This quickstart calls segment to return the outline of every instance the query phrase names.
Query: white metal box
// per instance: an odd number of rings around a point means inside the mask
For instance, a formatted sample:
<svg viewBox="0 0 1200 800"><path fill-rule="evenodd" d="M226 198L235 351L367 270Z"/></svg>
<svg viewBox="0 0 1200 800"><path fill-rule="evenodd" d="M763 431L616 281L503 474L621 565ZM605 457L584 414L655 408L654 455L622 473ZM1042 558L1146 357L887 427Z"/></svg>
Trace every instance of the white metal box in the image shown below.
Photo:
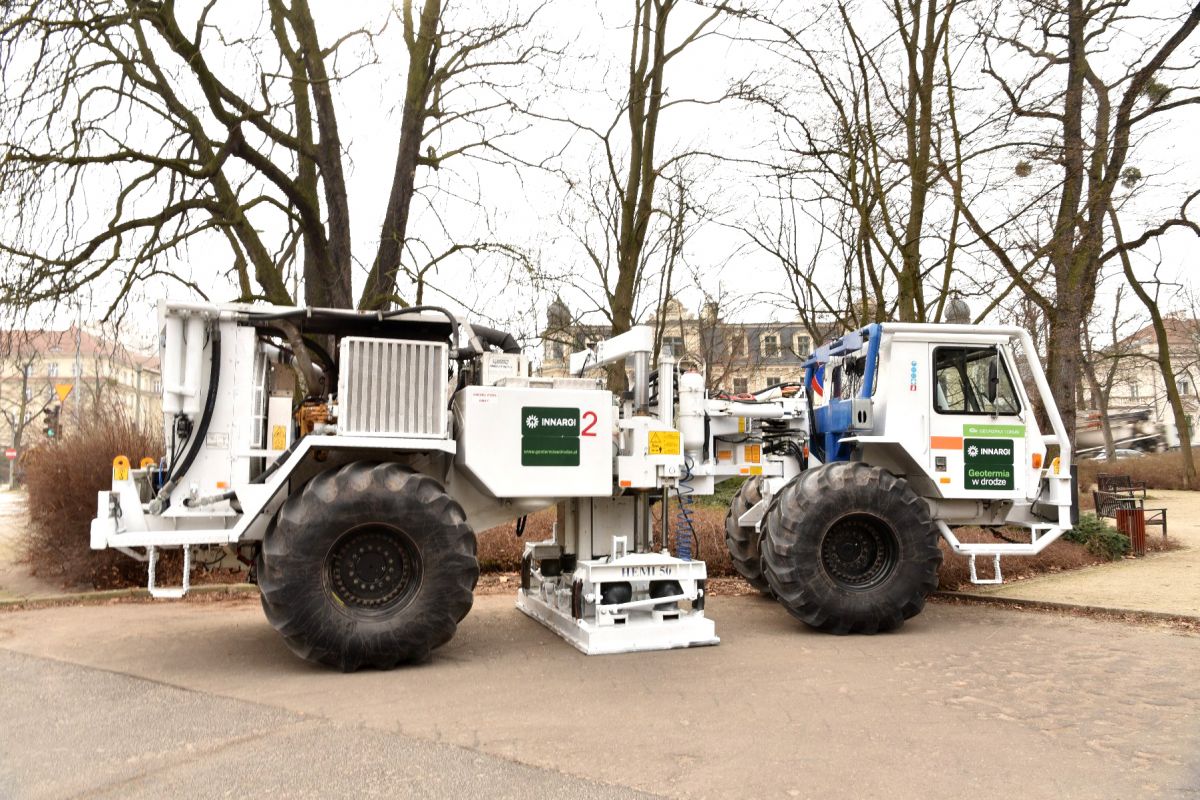
<svg viewBox="0 0 1200 800"><path fill-rule="evenodd" d="M518 354L489 352L480 356L481 374L480 384L486 386L497 385L502 379L525 377L528 371L527 363L524 357Z"/></svg>
<svg viewBox="0 0 1200 800"><path fill-rule="evenodd" d="M562 390L533 388L470 386L456 393L454 406L457 434L456 464L484 491L497 498L611 496L613 489L613 453L612 394L602 390Z"/></svg>

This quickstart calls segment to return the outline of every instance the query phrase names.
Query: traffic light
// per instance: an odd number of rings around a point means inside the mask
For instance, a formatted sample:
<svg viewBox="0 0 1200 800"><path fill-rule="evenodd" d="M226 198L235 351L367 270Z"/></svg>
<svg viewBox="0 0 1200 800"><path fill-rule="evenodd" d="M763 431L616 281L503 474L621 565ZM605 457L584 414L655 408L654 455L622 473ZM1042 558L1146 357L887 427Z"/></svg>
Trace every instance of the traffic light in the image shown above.
<svg viewBox="0 0 1200 800"><path fill-rule="evenodd" d="M43 432L46 437L52 439L56 437L59 431L59 417L60 407L56 406L44 409L44 415Z"/></svg>

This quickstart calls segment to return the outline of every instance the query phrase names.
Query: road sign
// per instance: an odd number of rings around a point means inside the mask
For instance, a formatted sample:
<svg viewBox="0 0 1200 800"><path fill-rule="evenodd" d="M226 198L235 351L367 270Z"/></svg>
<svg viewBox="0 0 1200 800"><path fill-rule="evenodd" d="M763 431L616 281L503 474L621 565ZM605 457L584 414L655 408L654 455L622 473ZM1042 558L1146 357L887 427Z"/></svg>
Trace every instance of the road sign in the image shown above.
<svg viewBox="0 0 1200 800"><path fill-rule="evenodd" d="M17 450L14 448L5 448L5 457L9 460L15 460L17 456Z"/></svg>
<svg viewBox="0 0 1200 800"><path fill-rule="evenodd" d="M65 383L55 384L55 391L58 397L60 403L63 403L67 397L71 392L73 388L73 384Z"/></svg>

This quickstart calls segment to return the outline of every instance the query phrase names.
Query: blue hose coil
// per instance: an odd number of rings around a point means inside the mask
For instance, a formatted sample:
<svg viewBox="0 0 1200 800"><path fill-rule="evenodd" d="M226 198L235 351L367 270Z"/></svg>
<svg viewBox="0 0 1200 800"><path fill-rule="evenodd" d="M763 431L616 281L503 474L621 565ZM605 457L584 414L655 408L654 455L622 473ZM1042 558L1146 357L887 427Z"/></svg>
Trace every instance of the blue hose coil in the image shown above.
<svg viewBox="0 0 1200 800"><path fill-rule="evenodd" d="M692 460L688 457L685 461L685 474L676 485L676 493L678 504L678 510L675 516L675 556L681 560L686 561L692 561L692 546L697 539L692 512L692 506L694 502L693 490L690 484Z"/></svg>

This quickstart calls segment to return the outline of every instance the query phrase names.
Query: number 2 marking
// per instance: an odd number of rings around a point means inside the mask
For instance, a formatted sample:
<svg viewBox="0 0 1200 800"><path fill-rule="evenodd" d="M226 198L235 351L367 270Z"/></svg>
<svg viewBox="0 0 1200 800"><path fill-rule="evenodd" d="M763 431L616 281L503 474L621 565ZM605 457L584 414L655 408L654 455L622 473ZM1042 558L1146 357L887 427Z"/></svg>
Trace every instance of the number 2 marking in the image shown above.
<svg viewBox="0 0 1200 800"><path fill-rule="evenodd" d="M581 432L580 436L593 437L597 436L593 429L598 420L597 415L594 411L587 411L582 414L582 419L585 421L591 420Z"/></svg>

